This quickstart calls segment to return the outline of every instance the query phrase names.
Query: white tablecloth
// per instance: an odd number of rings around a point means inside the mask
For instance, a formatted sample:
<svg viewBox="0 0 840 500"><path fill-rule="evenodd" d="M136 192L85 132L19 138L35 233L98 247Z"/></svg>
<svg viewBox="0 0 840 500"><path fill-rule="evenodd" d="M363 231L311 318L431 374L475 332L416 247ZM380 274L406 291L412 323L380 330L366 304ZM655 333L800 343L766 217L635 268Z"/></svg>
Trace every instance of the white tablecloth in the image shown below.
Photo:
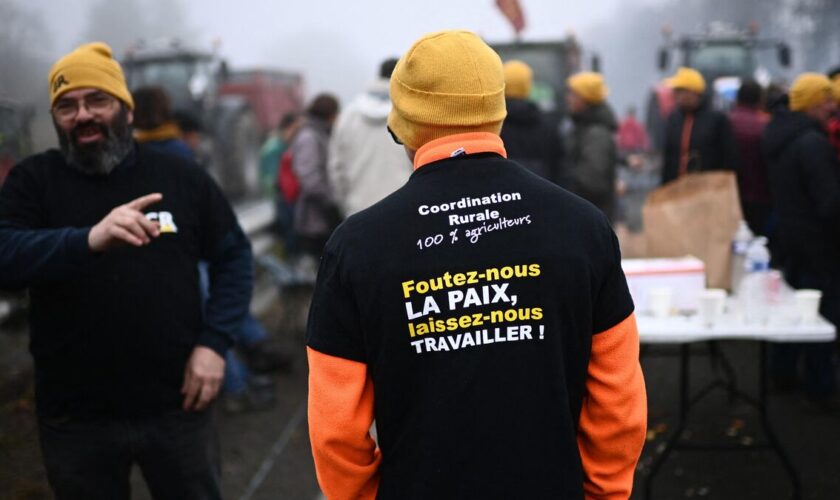
<svg viewBox="0 0 840 500"><path fill-rule="evenodd" d="M675 316L660 318L639 314L637 320L641 344L665 344L684 343L713 340L757 340L775 342L828 342L835 339L836 327L822 318L812 323L771 323L766 325L749 324L737 319L725 316L711 326L704 325L698 316Z"/></svg>

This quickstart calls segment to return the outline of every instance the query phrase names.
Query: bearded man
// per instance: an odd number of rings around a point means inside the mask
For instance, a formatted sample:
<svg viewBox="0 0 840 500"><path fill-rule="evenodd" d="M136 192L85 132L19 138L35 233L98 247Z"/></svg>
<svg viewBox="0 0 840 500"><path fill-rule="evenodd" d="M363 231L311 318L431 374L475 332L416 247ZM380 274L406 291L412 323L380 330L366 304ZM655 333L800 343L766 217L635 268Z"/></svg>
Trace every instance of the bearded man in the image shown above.
<svg viewBox="0 0 840 500"><path fill-rule="evenodd" d="M35 364L36 400L41 448L50 485L58 499L128 499L130 468L138 464L154 498L220 498L220 474L218 446L210 410L222 379L225 353L247 311L253 279L251 250L231 208L212 179L192 162L137 145L132 139L133 101L120 66L104 43L83 45L56 62L49 75L51 110L60 148L29 157L14 168L0 194L0 289L29 289L31 349ZM210 262L210 299L201 310L197 261Z"/></svg>

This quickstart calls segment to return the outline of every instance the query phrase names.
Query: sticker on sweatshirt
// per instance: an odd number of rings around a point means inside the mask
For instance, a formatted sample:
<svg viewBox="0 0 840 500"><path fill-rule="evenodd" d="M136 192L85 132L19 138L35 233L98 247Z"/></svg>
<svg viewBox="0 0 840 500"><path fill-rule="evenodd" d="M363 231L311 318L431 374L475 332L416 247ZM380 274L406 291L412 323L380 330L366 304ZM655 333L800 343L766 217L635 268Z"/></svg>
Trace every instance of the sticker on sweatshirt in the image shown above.
<svg viewBox="0 0 840 500"><path fill-rule="evenodd" d="M177 233L178 229L175 223L172 213L165 211L158 212L150 212L145 215L151 221L158 221L159 223L161 234L170 233Z"/></svg>
<svg viewBox="0 0 840 500"><path fill-rule="evenodd" d="M451 273L447 272L438 276L403 281L401 285L407 318L407 338L412 349L417 355L432 352L447 352L505 343L543 341L545 332L543 307L537 304L522 303L516 287L541 278L542 270L539 263L522 263L517 264Z"/></svg>

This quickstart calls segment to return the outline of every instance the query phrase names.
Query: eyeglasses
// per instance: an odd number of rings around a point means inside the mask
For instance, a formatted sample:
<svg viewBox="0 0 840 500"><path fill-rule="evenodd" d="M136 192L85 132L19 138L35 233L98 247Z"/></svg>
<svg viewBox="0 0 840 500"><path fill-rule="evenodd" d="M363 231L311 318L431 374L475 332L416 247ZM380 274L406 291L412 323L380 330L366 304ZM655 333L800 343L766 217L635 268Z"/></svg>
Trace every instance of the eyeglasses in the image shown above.
<svg viewBox="0 0 840 500"><path fill-rule="evenodd" d="M115 98L104 92L96 92L86 95L82 98L77 100L68 98L59 99L53 107L52 112L56 119L65 121L70 120L76 117L81 106L84 106L86 110L92 114L101 114L111 109L116 100Z"/></svg>
<svg viewBox="0 0 840 500"><path fill-rule="evenodd" d="M391 136L392 140L398 145L403 145L403 143L396 135L389 126L386 126L387 130Z"/></svg>

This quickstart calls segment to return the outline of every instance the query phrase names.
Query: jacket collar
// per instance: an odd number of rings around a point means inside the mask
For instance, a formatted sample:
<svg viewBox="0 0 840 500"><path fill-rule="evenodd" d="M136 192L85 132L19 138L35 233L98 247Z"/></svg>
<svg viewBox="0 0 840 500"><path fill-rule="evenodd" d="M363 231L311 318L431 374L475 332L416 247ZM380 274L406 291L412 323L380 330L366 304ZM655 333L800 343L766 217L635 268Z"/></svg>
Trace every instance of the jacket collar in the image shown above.
<svg viewBox="0 0 840 500"><path fill-rule="evenodd" d="M451 135L434 140L422 146L416 153L414 159L414 169L416 170L425 165L443 159L480 153L496 153L506 158L507 154L501 139L498 135L487 132L473 132Z"/></svg>
<svg viewBox="0 0 840 500"><path fill-rule="evenodd" d="M162 141L180 138L181 132L178 126L174 121L169 121L155 128L146 130L136 129L134 131L134 137L139 143L158 141Z"/></svg>

